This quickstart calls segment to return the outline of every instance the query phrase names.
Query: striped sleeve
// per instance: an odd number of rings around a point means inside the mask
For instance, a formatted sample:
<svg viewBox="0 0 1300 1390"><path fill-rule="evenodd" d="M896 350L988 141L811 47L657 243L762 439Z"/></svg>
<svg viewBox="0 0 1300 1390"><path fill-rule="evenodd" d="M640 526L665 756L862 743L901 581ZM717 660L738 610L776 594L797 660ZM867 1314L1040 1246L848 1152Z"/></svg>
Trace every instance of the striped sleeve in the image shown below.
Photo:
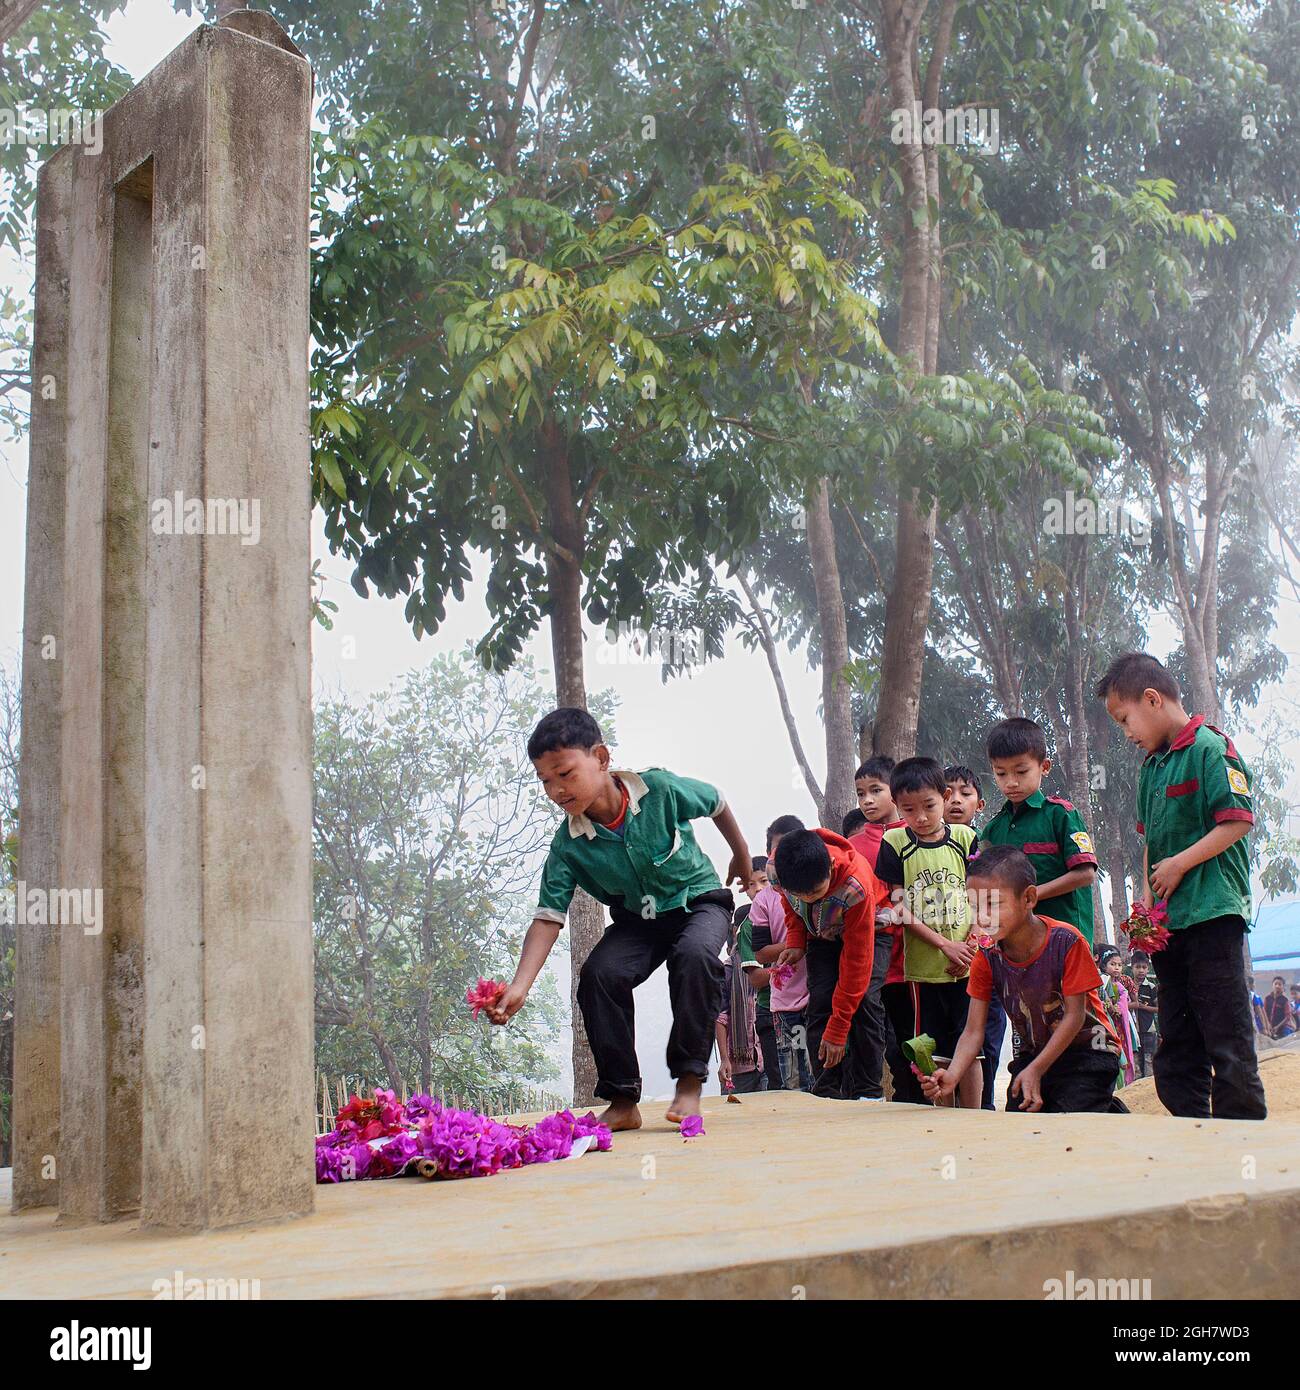
<svg viewBox="0 0 1300 1390"><path fill-rule="evenodd" d="M1062 853L1068 870L1090 865L1095 867L1098 862L1092 841L1081 814L1075 806L1062 807L1060 838Z"/></svg>
<svg viewBox="0 0 1300 1390"><path fill-rule="evenodd" d="M1224 738L1224 748L1219 747L1218 739L1206 740L1202 777L1202 787L1207 808L1216 823L1244 822L1253 825L1254 819L1249 772L1231 740Z"/></svg>

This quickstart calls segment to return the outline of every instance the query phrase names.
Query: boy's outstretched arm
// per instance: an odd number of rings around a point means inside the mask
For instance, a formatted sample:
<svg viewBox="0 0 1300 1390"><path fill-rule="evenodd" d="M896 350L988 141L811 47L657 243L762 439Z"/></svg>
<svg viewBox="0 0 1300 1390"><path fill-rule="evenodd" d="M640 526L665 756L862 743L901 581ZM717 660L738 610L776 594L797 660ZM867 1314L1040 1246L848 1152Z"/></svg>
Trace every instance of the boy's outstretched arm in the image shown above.
<svg viewBox="0 0 1300 1390"><path fill-rule="evenodd" d="M982 1049L989 1005L988 1001L971 996L969 1003L967 1021L949 1067L939 1069L930 1076L921 1078L922 1089L930 1100L945 1097L955 1092L963 1076Z"/></svg>
<svg viewBox="0 0 1300 1390"><path fill-rule="evenodd" d="M752 857L744 836L729 806L725 806L712 820L733 852L725 880L725 885L729 886L737 880L748 895L753 896L753 870Z"/></svg>
<svg viewBox="0 0 1300 1390"><path fill-rule="evenodd" d="M528 928L522 945L519 963L513 979L494 1005L488 1007L486 1013L493 1024L505 1024L520 1009L557 939L562 925L548 918L535 918Z"/></svg>

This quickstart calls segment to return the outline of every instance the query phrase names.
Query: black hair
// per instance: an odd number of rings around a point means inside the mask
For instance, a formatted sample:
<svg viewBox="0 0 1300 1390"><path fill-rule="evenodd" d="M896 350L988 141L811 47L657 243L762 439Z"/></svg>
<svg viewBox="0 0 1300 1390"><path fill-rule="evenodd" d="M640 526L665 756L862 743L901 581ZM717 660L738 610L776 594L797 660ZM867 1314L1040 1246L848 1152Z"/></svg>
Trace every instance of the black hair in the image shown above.
<svg viewBox="0 0 1300 1390"><path fill-rule="evenodd" d="M751 867L755 871L765 871L768 863L768 859L766 855L753 855Z"/></svg>
<svg viewBox="0 0 1300 1390"><path fill-rule="evenodd" d="M541 719L532 732L527 743L527 755L534 761L547 753L567 749L589 750L604 741L599 725L586 710L574 707L561 707L549 713Z"/></svg>
<svg viewBox="0 0 1300 1390"><path fill-rule="evenodd" d="M949 784L961 781L966 782L973 786L977 794L982 798L982 789L979 777L972 769L964 765L953 764L944 769L945 780Z"/></svg>
<svg viewBox="0 0 1300 1390"><path fill-rule="evenodd" d="M775 854L776 870L781 887L790 892L801 893L810 891L829 878L831 869L830 855L825 844L815 832L803 829L783 835Z"/></svg>
<svg viewBox="0 0 1300 1390"><path fill-rule="evenodd" d="M1009 888L1017 895L1036 883L1035 870L1030 860L1019 847L1011 845L996 845L983 849L969 864L967 870L967 880L993 880Z"/></svg>
<svg viewBox="0 0 1300 1390"><path fill-rule="evenodd" d="M855 780L870 778L887 783L896 765L895 760L887 755L877 754L865 760L855 773Z"/></svg>
<svg viewBox="0 0 1300 1390"><path fill-rule="evenodd" d="M1273 982L1280 982L1286 985L1286 981L1284 977L1280 976L1276 976L1273 978Z"/></svg>
<svg viewBox="0 0 1300 1390"><path fill-rule="evenodd" d="M778 817L767 827L765 834L765 843L770 852L773 838L777 836L784 836L797 831L803 831L805 827L803 822L797 817L791 814Z"/></svg>
<svg viewBox="0 0 1300 1390"><path fill-rule="evenodd" d="M847 838L857 832L863 826L867 824L866 815L858 808L852 808L844 817L842 822L841 833L843 837Z"/></svg>
<svg viewBox="0 0 1300 1390"><path fill-rule="evenodd" d="M948 789L942 765L932 758L924 757L909 757L897 763L890 774L890 786L891 796L896 803L900 795L932 790L943 796Z"/></svg>
<svg viewBox="0 0 1300 1390"><path fill-rule="evenodd" d="M1138 701L1146 689L1153 689L1166 698L1180 702L1182 697L1178 683L1164 665L1150 654L1142 652L1128 652L1116 657L1098 683L1095 692L1097 698L1103 700L1112 694L1123 701Z"/></svg>
<svg viewBox="0 0 1300 1390"><path fill-rule="evenodd" d="M1032 720L1021 717L1014 717L1000 721L992 726L987 737L987 754L990 760L1014 758L1027 755L1042 763L1047 757L1046 735L1041 725Z"/></svg>

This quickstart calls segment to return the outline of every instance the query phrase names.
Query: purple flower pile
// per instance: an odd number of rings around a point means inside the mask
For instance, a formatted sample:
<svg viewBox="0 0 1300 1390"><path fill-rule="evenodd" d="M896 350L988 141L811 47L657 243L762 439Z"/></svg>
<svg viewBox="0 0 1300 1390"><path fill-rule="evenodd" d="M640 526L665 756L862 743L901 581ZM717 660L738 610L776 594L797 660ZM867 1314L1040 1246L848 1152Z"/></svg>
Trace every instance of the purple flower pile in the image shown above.
<svg viewBox="0 0 1300 1390"><path fill-rule="evenodd" d="M372 1102L355 1097L340 1111L336 1129L316 1140L317 1181L324 1183L391 1177L402 1173L414 1160L424 1158L435 1161L440 1178L485 1177L505 1170L569 1157L577 1140L592 1137L599 1152L612 1148L611 1132L590 1112L580 1118L565 1109L531 1127L506 1125L476 1112L452 1108L429 1096L414 1096L402 1107L391 1091L376 1090Z"/></svg>

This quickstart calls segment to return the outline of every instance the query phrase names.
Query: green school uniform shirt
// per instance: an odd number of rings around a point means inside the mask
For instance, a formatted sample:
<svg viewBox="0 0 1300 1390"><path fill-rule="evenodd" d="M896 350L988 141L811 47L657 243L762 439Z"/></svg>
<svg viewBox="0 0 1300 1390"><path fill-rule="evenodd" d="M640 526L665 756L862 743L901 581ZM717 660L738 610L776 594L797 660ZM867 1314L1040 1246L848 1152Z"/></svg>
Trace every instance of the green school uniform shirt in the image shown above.
<svg viewBox="0 0 1300 1390"><path fill-rule="evenodd" d="M542 872L538 906L533 917L563 924L576 888L581 888L607 907L621 907L647 920L684 906L690 900L723 886L710 860L697 845L690 822L694 819L718 816L727 804L716 787L656 767L639 772L611 771L628 791L628 808L619 834L609 830L584 815L568 815L553 837Z"/></svg>
<svg viewBox="0 0 1300 1390"><path fill-rule="evenodd" d="M1163 751L1147 755L1138 777L1138 831L1145 837L1149 867L1190 847L1218 824L1240 821L1253 825L1250 774L1231 739L1196 715ZM1168 927L1174 931L1228 914L1251 919L1250 869L1246 836L1219 854L1188 871L1168 901Z"/></svg>
<svg viewBox="0 0 1300 1390"><path fill-rule="evenodd" d="M932 844L920 841L906 825L884 831L875 871L878 879L892 888L902 888L902 901L911 914L931 929L953 941L965 940L972 922L966 890L966 868L976 844L976 834L968 825L946 825L944 839ZM906 981L950 984L967 977L947 974L948 961L940 949L922 941L904 926L904 974Z"/></svg>
<svg viewBox="0 0 1300 1390"><path fill-rule="evenodd" d="M1020 803L1006 802L979 834L983 846L1011 845L1021 849L1031 861L1038 885L1049 882L1076 868L1098 864L1093 845L1082 816L1069 800L1044 794L1040 788ZM1091 886L1079 886L1068 893L1041 900L1041 907L1058 920L1067 921L1081 932L1091 948L1093 940L1093 906Z"/></svg>
<svg viewBox="0 0 1300 1390"><path fill-rule="evenodd" d="M761 968L772 968L769 966L765 967L758 961L753 944L753 926L750 913L746 911L737 928L737 940L739 959L742 970L748 965L755 965ZM771 989L770 985L756 994L758 1007L770 1010Z"/></svg>

